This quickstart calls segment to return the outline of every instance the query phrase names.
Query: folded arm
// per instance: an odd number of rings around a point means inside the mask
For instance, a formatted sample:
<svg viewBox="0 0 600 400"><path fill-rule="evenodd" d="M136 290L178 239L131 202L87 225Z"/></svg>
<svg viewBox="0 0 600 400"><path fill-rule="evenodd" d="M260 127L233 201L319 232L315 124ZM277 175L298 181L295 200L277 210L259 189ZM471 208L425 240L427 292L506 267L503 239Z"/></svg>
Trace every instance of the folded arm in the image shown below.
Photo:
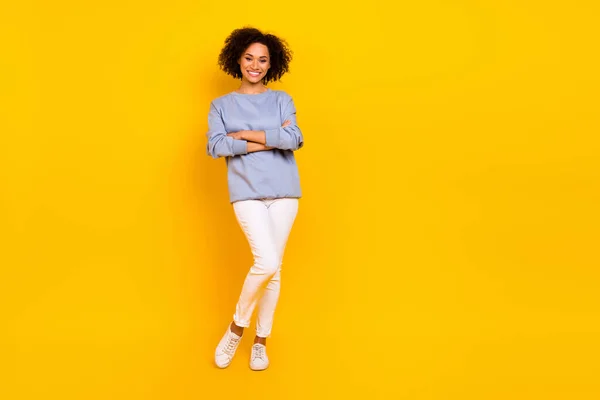
<svg viewBox="0 0 600 400"><path fill-rule="evenodd" d="M207 146L207 154L215 158L232 156L246 154L248 153L247 141L238 139L228 136L220 113L215 106L211 102L208 118L208 122L209 128L207 134L208 141Z"/></svg>
<svg viewBox="0 0 600 400"><path fill-rule="evenodd" d="M273 129L256 131L252 130L244 130L227 134L227 136L236 140L240 140L265 145L268 149L275 148L286 150L297 150L302 147L304 142L302 133L296 122L296 110L291 97L283 112L283 120L285 121L281 127Z"/></svg>
<svg viewBox="0 0 600 400"><path fill-rule="evenodd" d="M228 133L227 136L231 137L237 140L244 140L255 144L259 144L266 145L266 132L263 130L258 131L254 130L243 130L236 132ZM282 126L282 128L290 125L292 121L286 120ZM270 149L275 148L273 147L269 147Z"/></svg>
<svg viewBox="0 0 600 400"><path fill-rule="evenodd" d="M282 120L289 121L289 124L283 126L275 129L265 130L265 144L268 146L284 150L290 150L294 151L303 147L304 141L302 133L297 124L296 117L296 110L293 100L290 98L283 111Z"/></svg>

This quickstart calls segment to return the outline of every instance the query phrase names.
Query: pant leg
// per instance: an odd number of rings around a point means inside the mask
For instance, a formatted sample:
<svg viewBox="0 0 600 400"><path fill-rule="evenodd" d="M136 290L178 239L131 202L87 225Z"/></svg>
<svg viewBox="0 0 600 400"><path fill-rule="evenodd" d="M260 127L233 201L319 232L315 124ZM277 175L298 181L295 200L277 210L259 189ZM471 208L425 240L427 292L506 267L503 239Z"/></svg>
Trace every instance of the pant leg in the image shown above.
<svg viewBox="0 0 600 400"><path fill-rule="evenodd" d="M267 284L277 271L281 261L274 238L268 210L265 202L258 200L236 201L233 206L237 220L245 235L250 246L254 259L254 263L246 277L233 317L235 324L241 327L248 327L254 310L258 301L261 297Z"/></svg>
<svg viewBox="0 0 600 400"><path fill-rule="evenodd" d="M275 309L279 298L281 282L281 264L288 238L298 211L298 199L292 198L275 199L268 208L269 218L273 233L277 252L280 262L276 273L269 281L262 296L259 301L257 314L256 333L258 337L269 337L271 333Z"/></svg>

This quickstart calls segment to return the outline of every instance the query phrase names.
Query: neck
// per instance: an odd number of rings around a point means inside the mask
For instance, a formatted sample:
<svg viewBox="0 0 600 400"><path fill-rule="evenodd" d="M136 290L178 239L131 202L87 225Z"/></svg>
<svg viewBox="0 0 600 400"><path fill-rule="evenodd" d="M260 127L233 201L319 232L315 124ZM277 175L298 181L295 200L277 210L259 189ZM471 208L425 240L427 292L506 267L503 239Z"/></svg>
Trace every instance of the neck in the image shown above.
<svg viewBox="0 0 600 400"><path fill-rule="evenodd" d="M261 82L253 83L249 82L244 79L241 84L237 92L241 94L258 94L264 92L269 89Z"/></svg>

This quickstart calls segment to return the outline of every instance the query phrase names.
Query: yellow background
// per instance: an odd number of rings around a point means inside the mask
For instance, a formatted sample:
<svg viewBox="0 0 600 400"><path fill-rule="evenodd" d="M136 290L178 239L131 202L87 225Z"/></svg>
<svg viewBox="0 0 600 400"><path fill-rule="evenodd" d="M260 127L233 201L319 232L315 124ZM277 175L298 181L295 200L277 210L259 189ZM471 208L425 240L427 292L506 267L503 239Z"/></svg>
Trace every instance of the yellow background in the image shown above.
<svg viewBox="0 0 600 400"><path fill-rule="evenodd" d="M5 2L0 8L0 98L1 354L0 396L5 399L205 399L235 397L271 399L350 398L453 399L599 399L600 307L599 116L598 7L594 1L447 0L342 2L306 1L112 1L92 2L60 1ZM237 87L237 82L218 71L216 57L228 32L247 23L287 38L295 53L291 73L271 88L284 89L294 97L306 146L297 153L304 194L285 258L282 296L269 345L272 367L263 373L253 373L247 367L252 331L248 331L233 365L218 371L212 361L213 350L228 322L252 257L228 202L224 160L212 160L204 153L209 101Z"/></svg>

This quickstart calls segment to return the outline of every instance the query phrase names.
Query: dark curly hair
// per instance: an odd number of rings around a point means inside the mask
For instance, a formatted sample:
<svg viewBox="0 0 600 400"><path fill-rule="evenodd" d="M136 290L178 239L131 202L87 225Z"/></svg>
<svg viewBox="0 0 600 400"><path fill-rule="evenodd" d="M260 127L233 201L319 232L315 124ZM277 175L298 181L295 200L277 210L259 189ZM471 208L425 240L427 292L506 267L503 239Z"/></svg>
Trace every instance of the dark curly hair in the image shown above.
<svg viewBox="0 0 600 400"><path fill-rule="evenodd" d="M293 54L285 40L271 34L265 34L256 28L248 27L244 27L233 31L227 38L224 46L219 55L218 64L223 71L237 79L241 79L243 76L238 62L244 51L253 43L260 43L264 45L268 48L270 59L270 68L263 79L263 83L266 84L271 81L278 81L285 73L289 71L289 65Z"/></svg>

